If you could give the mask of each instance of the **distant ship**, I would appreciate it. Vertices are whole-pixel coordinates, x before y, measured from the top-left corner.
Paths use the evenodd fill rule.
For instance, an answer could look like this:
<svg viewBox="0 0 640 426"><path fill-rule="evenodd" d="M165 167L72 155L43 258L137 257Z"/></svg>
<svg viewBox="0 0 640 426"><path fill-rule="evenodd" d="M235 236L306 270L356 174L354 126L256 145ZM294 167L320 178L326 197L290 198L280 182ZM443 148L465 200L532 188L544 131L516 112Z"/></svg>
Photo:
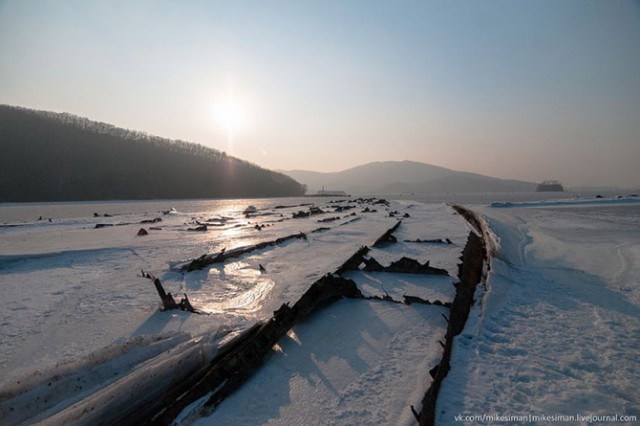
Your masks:
<svg viewBox="0 0 640 426"><path fill-rule="evenodd" d="M563 186L562 185L559 181L553 180L546 180L539 184L536 191L539 192L563 192L564 190Z"/></svg>
<svg viewBox="0 0 640 426"><path fill-rule="evenodd" d="M314 196L326 197L343 196L349 196L345 191L339 190L325 190L324 186L322 186L322 189L317 192Z"/></svg>

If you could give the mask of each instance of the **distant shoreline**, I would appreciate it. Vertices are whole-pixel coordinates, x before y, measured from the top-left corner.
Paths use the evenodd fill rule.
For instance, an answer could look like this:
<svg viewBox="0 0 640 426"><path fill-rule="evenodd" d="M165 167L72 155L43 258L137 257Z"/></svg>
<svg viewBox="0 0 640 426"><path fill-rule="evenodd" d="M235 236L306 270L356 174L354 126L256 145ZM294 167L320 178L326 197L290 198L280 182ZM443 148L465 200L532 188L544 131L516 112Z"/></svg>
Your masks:
<svg viewBox="0 0 640 426"><path fill-rule="evenodd" d="M525 192L527 193L478 193L456 194L377 194L342 196L320 196L314 195L283 197L243 198L210 198L176 199L111 200L13 202L0 202L0 224L10 224L37 221L41 216L43 220L76 217L92 217L94 213L115 215L128 214L158 214L171 208L186 213L191 213L223 208L243 210L250 205L264 206L282 204L291 204L296 199L306 202L313 199L324 200L332 198L352 200L359 197L375 197L393 200L433 203L460 203L472 205L539 203L559 203L566 202L574 204L578 201L596 199L599 194L587 193L578 194L569 192L551 193ZM602 200L616 200L619 194L603 194ZM638 194L631 194L624 198L630 198Z"/></svg>

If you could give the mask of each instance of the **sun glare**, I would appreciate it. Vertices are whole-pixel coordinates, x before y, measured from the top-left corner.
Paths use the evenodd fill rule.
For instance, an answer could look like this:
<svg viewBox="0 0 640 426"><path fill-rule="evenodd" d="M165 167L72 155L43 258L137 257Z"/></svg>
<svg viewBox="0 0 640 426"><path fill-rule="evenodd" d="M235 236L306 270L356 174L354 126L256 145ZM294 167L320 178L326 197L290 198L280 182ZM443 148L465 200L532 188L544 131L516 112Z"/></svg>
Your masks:
<svg viewBox="0 0 640 426"><path fill-rule="evenodd" d="M215 104L213 112L216 125L225 133L227 141L227 151L233 154L237 136L250 131L252 116L252 104L248 98L236 92L233 87L227 89L226 94L220 97Z"/></svg>
<svg viewBox="0 0 640 426"><path fill-rule="evenodd" d="M244 125L246 125L246 121L247 115L246 111L240 103L235 98L228 98L219 104L215 112L217 122L221 126L228 132L233 132L239 129Z"/></svg>

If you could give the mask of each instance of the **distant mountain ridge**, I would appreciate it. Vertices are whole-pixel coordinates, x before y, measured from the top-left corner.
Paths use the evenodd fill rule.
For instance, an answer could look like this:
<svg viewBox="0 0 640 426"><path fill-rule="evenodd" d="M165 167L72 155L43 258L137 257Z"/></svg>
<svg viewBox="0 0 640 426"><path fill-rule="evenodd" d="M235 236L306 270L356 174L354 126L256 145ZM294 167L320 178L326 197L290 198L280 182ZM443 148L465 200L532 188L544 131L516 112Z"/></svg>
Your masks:
<svg viewBox="0 0 640 426"><path fill-rule="evenodd" d="M537 184L518 180L509 180L490 177L479 174L457 171L424 163L409 161L388 161L370 163L339 172L326 173L300 170L281 171L308 186L310 195L324 186L326 190L342 190L354 194L389 194L412 193L420 194L429 193L459 193L535 191Z"/></svg>
<svg viewBox="0 0 640 426"><path fill-rule="evenodd" d="M0 202L67 201L129 199L211 198L295 196L304 194L303 186L290 177L227 155L223 152L197 144L166 139L122 128L66 113L55 113L5 105L0 105Z"/></svg>

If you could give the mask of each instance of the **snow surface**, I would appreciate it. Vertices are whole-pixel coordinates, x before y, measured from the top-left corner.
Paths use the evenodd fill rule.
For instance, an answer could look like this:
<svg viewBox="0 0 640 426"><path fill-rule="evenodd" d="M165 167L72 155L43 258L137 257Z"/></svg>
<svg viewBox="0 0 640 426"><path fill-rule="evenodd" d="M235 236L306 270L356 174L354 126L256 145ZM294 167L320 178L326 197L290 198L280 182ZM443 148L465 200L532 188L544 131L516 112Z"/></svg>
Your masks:
<svg viewBox="0 0 640 426"><path fill-rule="evenodd" d="M369 245L398 220L388 212L409 213L395 234L399 242L371 250L369 254L385 266L405 255L450 271L451 277L352 271L346 274L367 295L401 299L404 294L431 300L452 301L458 259L471 227L446 204L395 200L389 207L375 204L376 213L361 213L363 206L337 213L327 199L284 199L219 201L33 204L0 206L0 423L86 424L114 420L133 398L154 398L175 379L205 367L222 343L269 316L284 302L294 303L315 280L335 269L362 245ZM640 341L640 205L637 201L595 200L565 200L473 207L486 217L496 249L486 285L478 287L471 315L463 333L455 339L449 376L444 380L437 406L437 424L454 424L456 414L542 415L611 414L640 416L638 394ZM428 371L440 360L447 308L430 305L405 305L376 300L343 300L326 307L293 328L249 381L214 411L194 420L198 424L415 424L410 405L417 409L431 380ZM307 240L292 239L198 271L181 273L178 265L202 255L268 241L305 231ZM159 311L159 300L151 282L140 277L140 269L156 274L174 296L187 292L193 305L209 315ZM311 201L329 213L293 220L291 213L306 209ZM411 243L404 240L449 238L454 244ZM189 414L204 398L185 410L178 424L194 421ZM256 205L259 215L246 218L242 213L250 205ZM201 223L208 223L208 232L187 231ZM336 216L339 220L319 224L320 219ZM157 217L163 220L152 224L139 223ZM95 224L115 225L95 230ZM150 235L135 235L143 227ZM112 216L93 217L93 211ZM341 205L356 205L349 199Z"/></svg>
<svg viewBox="0 0 640 426"><path fill-rule="evenodd" d="M416 424L410 409L411 404L419 408L430 379L428 372L438 361L442 352L438 340L442 339L446 324L442 314L449 312L446 308L421 305L403 305L374 300L341 300L323 310L308 321L292 328L289 338L284 339L263 367L238 391L229 398L210 416L194 423L200 425L252 425L256 424L303 425L330 424L350 425L357 424Z"/></svg>
<svg viewBox="0 0 640 426"><path fill-rule="evenodd" d="M616 415L640 416L640 395L637 390L640 379L640 339L640 203L626 200L592 200L588 203L567 201L562 203L513 204L506 208L489 207L481 210L500 245L492 262L486 292L479 288L476 295L478 301L463 333L455 339L451 363L452 369L443 384L437 406L437 424L452 424L456 415ZM570 424L587 424L583 421Z"/></svg>
<svg viewBox="0 0 640 426"><path fill-rule="evenodd" d="M138 394L150 399L177 377L204 367L224 340L269 317L284 302L294 303L315 280L338 267L361 246L370 245L398 220L388 212L410 213L396 233L400 243L370 252L385 264L406 255L453 272L468 232L467 224L445 204L392 202L391 206L369 205L378 212L366 213L350 199L341 204L356 207L339 213L328 200L287 199L283 200L239 200L207 204L203 202L175 203L176 209L157 203L71 203L68 217L62 205L10 206L8 213L0 206L0 217L7 218L0 228L0 307L0 417L3 424L43 421L52 424L105 421ZM319 401L332 405L335 423L351 423L368 411L372 421L411 423L410 404L418 406L430 379L427 371L437 362L445 326L441 306L398 305L380 301L342 301L297 327L298 342L287 340L255 378L255 383L274 381L267 373L286 357L292 389L280 378L279 394L269 393L262 406L280 403L282 413L275 415L273 409L246 419L246 424L286 423L305 418L310 422L324 420L328 414ZM354 278L366 293L384 278L385 290L396 297L406 294L451 301L454 278L370 273L354 272ZM202 255L268 241L305 231L307 240L296 239L255 251L199 271L181 273L178 266ZM186 291L192 304L208 315L158 311L159 299L151 282L139 276L141 268L158 276L166 289L178 298ZM291 213L308 210L308 202L314 202L328 213L294 220ZM407 244L404 239L450 238L453 245ZM224 402L214 416L241 410L231 399ZM258 207L258 215L245 217L242 213L250 204ZM204 223L209 224L206 232L188 231ZM321 224L318 220L337 216L341 219ZM140 227L150 232L145 236L136 235ZM163 219L153 224L139 222L156 218ZM311 232L321 227L330 228L321 232ZM315 412L306 409L312 404L317 407ZM96 229L96 224L113 225ZM315 400L316 391L325 395ZM323 382L326 388L311 386Z"/></svg>
<svg viewBox="0 0 640 426"><path fill-rule="evenodd" d="M428 371L439 363L443 351L438 340L443 340L447 325L443 315L448 315L448 309L440 306L394 304L378 300L343 300L314 315L307 321L294 327L289 338L281 342L263 367L238 391L209 416L199 421L198 425L251 425L255 424L294 425L334 424L339 425L368 424L388 424L411 425L416 423L410 407L420 410L422 398L431 381ZM468 230L464 221L445 205L434 205L397 203L401 209L410 213L395 234L400 243L373 250L369 254L385 264L405 256L415 257L422 262L432 259L439 250L445 251L446 265L455 264L466 241ZM353 271L345 274L347 278L353 279L365 295L382 296L386 293L400 301L404 294L451 303L454 295L454 277ZM404 239L418 239L449 238L455 242L454 249L449 245L404 243ZM441 267L436 261L432 266Z"/></svg>

